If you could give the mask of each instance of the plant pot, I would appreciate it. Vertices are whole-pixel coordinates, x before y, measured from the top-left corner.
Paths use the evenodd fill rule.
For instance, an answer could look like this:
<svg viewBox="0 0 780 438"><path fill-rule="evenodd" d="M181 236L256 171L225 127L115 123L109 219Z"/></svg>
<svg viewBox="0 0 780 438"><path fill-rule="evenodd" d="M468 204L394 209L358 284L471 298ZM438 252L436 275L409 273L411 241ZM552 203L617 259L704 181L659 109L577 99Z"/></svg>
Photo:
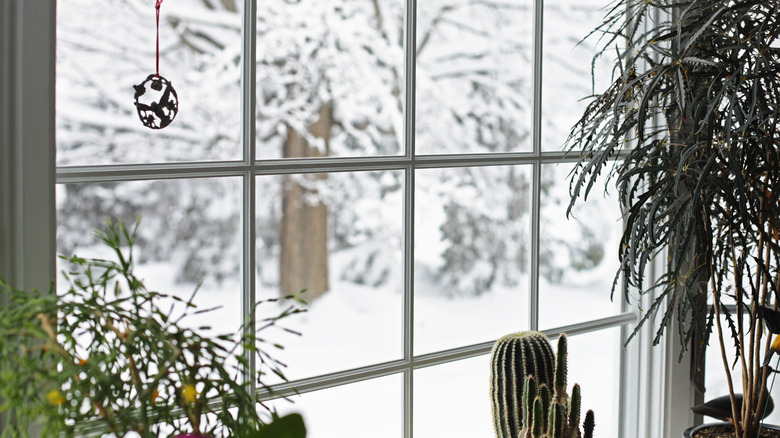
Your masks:
<svg viewBox="0 0 780 438"><path fill-rule="evenodd" d="M699 431L706 428L710 427L725 426L731 428L733 431L733 427L730 423L724 422L720 422L718 423L710 423L704 424L697 426L692 427L688 429L683 432L683 438L693 438L694 434ZM777 431L780 435L780 426L767 424L762 424L762 430L768 430Z"/></svg>

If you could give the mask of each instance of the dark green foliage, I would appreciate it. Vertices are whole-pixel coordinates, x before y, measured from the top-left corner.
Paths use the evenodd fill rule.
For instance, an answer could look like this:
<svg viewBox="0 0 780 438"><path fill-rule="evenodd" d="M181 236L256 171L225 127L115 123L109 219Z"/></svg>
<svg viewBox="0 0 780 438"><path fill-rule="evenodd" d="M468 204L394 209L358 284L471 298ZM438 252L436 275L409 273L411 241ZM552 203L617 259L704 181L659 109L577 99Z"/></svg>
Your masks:
<svg viewBox="0 0 780 438"><path fill-rule="evenodd" d="M759 271L775 272L780 249L775 242L779 205L780 160L778 122L780 99L780 49L773 47L780 33L780 21L774 1L750 1L738 2L665 0L632 4L623 0L616 2L605 22L595 33L603 32L611 43L629 37L630 44L619 52L615 83L594 99L571 133L568 143L571 150L582 150L581 159L572 177L570 209L581 195L586 198L601 174L616 179L619 199L626 214L626 226L619 250L621 266L623 296L629 300L629 289L635 287L645 294L655 289L657 300L645 315L645 321L657 312L662 301L670 303L659 325L657 340L670 323L676 323L684 342L705 328L697 323L686 327L687 316L702 311L707 302L695 298L706 291L700 286L711 279L722 289L733 280L733 267L743 274L754 275ZM666 274L649 286L644 280L651 260L663 249L669 249ZM748 300L759 292L752 284L738 284L734 293ZM757 253L759 246L770 252L769 258ZM675 310L684 314L681 318L671 317ZM653 22L656 13L666 20ZM734 260L731 248L740 248ZM649 22L649 31L640 30ZM604 50L614 50L608 43Z"/></svg>
<svg viewBox="0 0 780 438"><path fill-rule="evenodd" d="M278 320L301 311L296 305L268 309L273 315L257 321L260 328L255 332L251 317L238 334L203 335L207 328L189 329L185 325L188 316L209 310L197 309L194 304L195 292L187 301L148 290L133 272L136 230L129 231L123 224L109 223L97 236L112 252L113 260L66 257L71 269L63 275L68 288L62 294L15 290L0 281L0 293L9 304L0 308L0 394L5 401L0 410L7 412L12 420L3 431L3 437L25 436L29 425L36 422L41 424L43 436L78 436L98 432L109 432L121 437L133 430L145 438L190 432L213 436L244 436L259 429L272 418L271 412L260 410L254 393L241 383L241 371L248 368L248 356L256 355L261 373L273 373L284 378L283 366L264 349L276 347L258 336L259 332L277 326ZM165 299L175 304L160 309L160 301ZM258 379L259 387L269 389Z"/></svg>
<svg viewBox="0 0 780 438"><path fill-rule="evenodd" d="M490 389L494 428L497 438L515 438L524 424L528 424L527 420L523 423L524 417L531 407L528 401L536 399L537 389L529 393L525 405L522 400L526 398L526 376L534 376L533 384L538 388L543 385L547 388L552 387L554 354L549 342L544 334L534 331L529 331L506 335L495 342L491 356L491 364ZM524 410L523 406L530 407Z"/></svg>
<svg viewBox="0 0 780 438"><path fill-rule="evenodd" d="M300 414L290 414L283 417L274 416L273 421L269 424L260 427L257 431L241 437L242 438L305 438L306 434L306 429L303 419Z"/></svg>
<svg viewBox="0 0 780 438"><path fill-rule="evenodd" d="M570 186L571 208L580 196L586 198L600 176L615 180L626 225L619 248L620 268L615 281L628 302L630 289L655 296L636 330L653 317L659 322L654 343L674 324L684 353L692 343L705 347L715 327L722 338L731 338L738 353L758 359L767 352L762 350L758 306L767 305L778 292L780 193L780 62L780 21L776 1L663 0L648 2L615 1L603 25L593 32L606 37L604 51L618 51L614 83L592 101L568 138L569 150L582 153ZM765 394L765 380L754 363L747 363L749 382L743 382L746 392ZM646 280L652 260L667 249L666 272L648 284ZM748 319L732 318L721 299L726 294L736 299L738 314L747 313ZM743 410L746 434L759 423L749 406ZM708 307L707 295L714 297L716 304ZM728 322L722 329L718 314Z"/></svg>

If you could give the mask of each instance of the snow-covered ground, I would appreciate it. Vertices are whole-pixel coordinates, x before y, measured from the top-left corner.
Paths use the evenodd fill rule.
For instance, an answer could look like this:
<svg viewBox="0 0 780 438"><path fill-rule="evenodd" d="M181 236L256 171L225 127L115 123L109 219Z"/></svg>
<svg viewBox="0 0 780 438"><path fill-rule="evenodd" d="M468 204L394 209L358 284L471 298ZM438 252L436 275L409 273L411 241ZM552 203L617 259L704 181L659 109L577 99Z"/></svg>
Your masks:
<svg viewBox="0 0 780 438"><path fill-rule="evenodd" d="M285 320L284 326L300 332L303 336L293 336L282 332L266 333L270 341L282 343L286 348L276 355L289 365L287 373L292 380L402 358L402 295L393 287L369 287L336 280L329 293L308 306L308 311ZM414 372L414 437L469 436L492 436L488 390L489 363L486 355L443 365L420 369ZM403 394L403 375L393 375L386 377L293 397L294 404L279 402L274 404L281 412L298 411L304 415L312 438L347 437L364 437L370 432L370 436L396 438L402 434ZM414 297L415 317L416 351L425 352L491 340L508 332L525 329L525 307L518 298L528 296L520 290L501 290L474 297L449 297L427 293ZM583 392L583 408L596 411L599 437L616 437L619 338L617 328L570 338L569 382L579 382ZM239 324L240 286L236 281L226 281L220 284L204 283L195 300L199 308L221 307L213 312L195 316L184 322L191 326L210 325L214 334L235 331ZM187 299L195 285L176 283L176 267L169 263L151 263L139 266L136 271L150 289ZM544 284L545 291L570 304L587 303L594 307L609 301L602 290L574 288L567 285ZM272 296L277 292L270 290L260 290L258 296ZM78 252L80 256L96 255L93 249ZM517 307L504 305L508 299L518 303ZM339 258L335 256L332 270L338 269ZM482 326L478 331L469 329L478 323ZM279 309L265 308L269 313Z"/></svg>
<svg viewBox="0 0 780 438"><path fill-rule="evenodd" d="M296 336L280 331L266 333L270 341L285 346L276 356L289 365L286 374L291 379L300 379L403 358L403 272L399 249L383 241L369 242L329 254L330 290L308 306L308 311L283 322L284 326L303 334ZM526 271L513 286L497 283L480 295L448 294L436 275L441 251L436 223L429 227L422 222L416 228L422 237L415 248L414 351L417 355L491 341L505 334L528 329L528 291L531 283ZM561 184L568 172L568 166L545 167L545 174L558 182L541 216L542 241L554 246L552 265L565 267L571 254L557 242L589 228L606 251L599 264L583 271L567 270L555 281L540 277L540 320L543 330L618 313L619 306L608 299L616 262L614 249L617 245L616 210L613 204L597 195L574 211L580 223L565 218L565 184ZM488 392L488 355L414 371L413 379L414 437L467 436L489 436L493 435ZM369 429L372 436L401 437L403 425L403 375L394 375L293 397L294 405L283 402L275 404L280 411L302 411L313 438L364 437ZM583 407L596 411L598 436L617 438L619 333L617 328L570 338L569 382L582 385ZM190 326L210 325L214 334L236 331L240 324L241 284L236 274L220 281L206 279L195 299L199 308L221 308L185 321ZM177 281L182 257L166 262L144 262L136 271L150 289L188 299L196 285ZM256 296L260 299L278 296L278 261L273 254L260 251ZM343 274L354 268L354 262L377 256L371 267L389 273L385 282L356 282L352 276ZM108 256L101 246L78 249L77 256ZM428 202L424 209L429 218L437 218L435 202ZM141 225L161 222L155 215L143 218ZM224 253L221 260L239 259L236 254ZM530 227L528 220L521 220L516 227ZM137 257L141 259L145 248L139 247ZM270 313L279 309L260 307Z"/></svg>

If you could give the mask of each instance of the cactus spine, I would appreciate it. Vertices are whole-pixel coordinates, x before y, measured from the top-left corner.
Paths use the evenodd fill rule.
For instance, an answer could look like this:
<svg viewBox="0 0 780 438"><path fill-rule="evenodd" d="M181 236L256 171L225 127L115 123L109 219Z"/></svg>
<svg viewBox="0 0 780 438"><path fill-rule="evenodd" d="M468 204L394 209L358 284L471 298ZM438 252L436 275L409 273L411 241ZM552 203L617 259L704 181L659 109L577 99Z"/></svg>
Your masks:
<svg viewBox="0 0 780 438"><path fill-rule="evenodd" d="M496 342L491 360L491 392L493 404L494 425L497 438L593 438L594 414L589 410L586 414L583 424L584 435L580 430L581 390L579 384L574 384L570 398L566 391L567 367L567 337L562 333L558 341L558 354L555 358L554 374L550 355L538 355L533 357L543 357L541 367L544 371L544 378L530 372L519 374L524 383L506 382L507 377L517 378L517 368L510 367L504 362L508 358L518 360L521 365L518 370L537 371L536 367L527 365L530 355L521 361L513 352L522 351L532 343L528 338L533 336L533 346L544 345L551 350L549 343L540 332L524 332L505 337ZM522 397L505 397L510 389L508 383L514 384L514 394L520 393ZM508 405L519 399L522 406ZM522 419L521 427L517 427L516 419ZM510 347L514 342L519 350ZM544 342L539 341L540 334ZM552 374L552 382L548 381Z"/></svg>
<svg viewBox="0 0 780 438"><path fill-rule="evenodd" d="M508 335L498 339L494 345L491 357L491 380L490 385L493 420L495 433L498 438L517 438L524 424L531 426L537 397L539 393L539 387L544 386L547 392L548 406L550 397L548 388L552 388L554 369L554 356L551 345L544 334L534 331L528 331ZM540 414L548 412L543 406L543 402L540 398ZM543 422L540 416L537 425L543 431ZM532 375L532 381L529 385L525 379Z"/></svg>

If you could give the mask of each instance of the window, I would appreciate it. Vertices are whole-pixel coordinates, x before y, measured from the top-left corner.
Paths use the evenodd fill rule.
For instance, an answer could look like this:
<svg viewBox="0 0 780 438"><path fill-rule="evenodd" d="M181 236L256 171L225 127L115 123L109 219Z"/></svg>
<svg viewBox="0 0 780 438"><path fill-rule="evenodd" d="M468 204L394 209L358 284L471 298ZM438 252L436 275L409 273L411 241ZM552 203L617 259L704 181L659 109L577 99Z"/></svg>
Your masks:
<svg viewBox="0 0 780 438"><path fill-rule="evenodd" d="M602 14L600 2L542 1L478 2L443 1L294 1L170 0L162 4L160 73L176 86L181 102L178 118L166 130L150 132L134 117L131 89L154 68L154 2L148 0L95 2L62 0L57 3L57 134L56 195L58 251L88 254L95 250L85 236L107 216L142 217L141 272L151 287L188 294L200 278L205 279L199 305L223 304L209 322L229 331L258 298L307 289L310 310L296 326L304 335L280 339L295 387L302 393L295 405L275 404L281 410L302 410L313 436L363 436L369 427L373 435L414 437L492 433L487 392L488 356L493 339L512 331L540 328L553 337L564 329L571 337L570 381L583 384L584 405L596 411L600 436L628 436L623 431L654 430L632 414L651 410L637 396L648 384L646 340L625 353L620 346L636 315L606 301L614 267L609 243L619 229L619 217L607 199L576 209L577 222L560 220L568 199L565 177L571 158L558 147L578 109L577 97L590 93L589 46L573 46ZM23 19L10 30L29 54L54 42L19 37L35 32ZM2 5L34 22L54 13L52 6ZM48 189L25 183L33 203L45 197ZM22 83L22 90L31 93L35 85L8 74L3 84ZM54 170L52 151L44 151L39 168ZM55 99L46 95L37 97L45 110ZM4 59L19 55L4 45ZM31 124L31 112L17 116ZM6 103L3 120L15 107Z"/></svg>

